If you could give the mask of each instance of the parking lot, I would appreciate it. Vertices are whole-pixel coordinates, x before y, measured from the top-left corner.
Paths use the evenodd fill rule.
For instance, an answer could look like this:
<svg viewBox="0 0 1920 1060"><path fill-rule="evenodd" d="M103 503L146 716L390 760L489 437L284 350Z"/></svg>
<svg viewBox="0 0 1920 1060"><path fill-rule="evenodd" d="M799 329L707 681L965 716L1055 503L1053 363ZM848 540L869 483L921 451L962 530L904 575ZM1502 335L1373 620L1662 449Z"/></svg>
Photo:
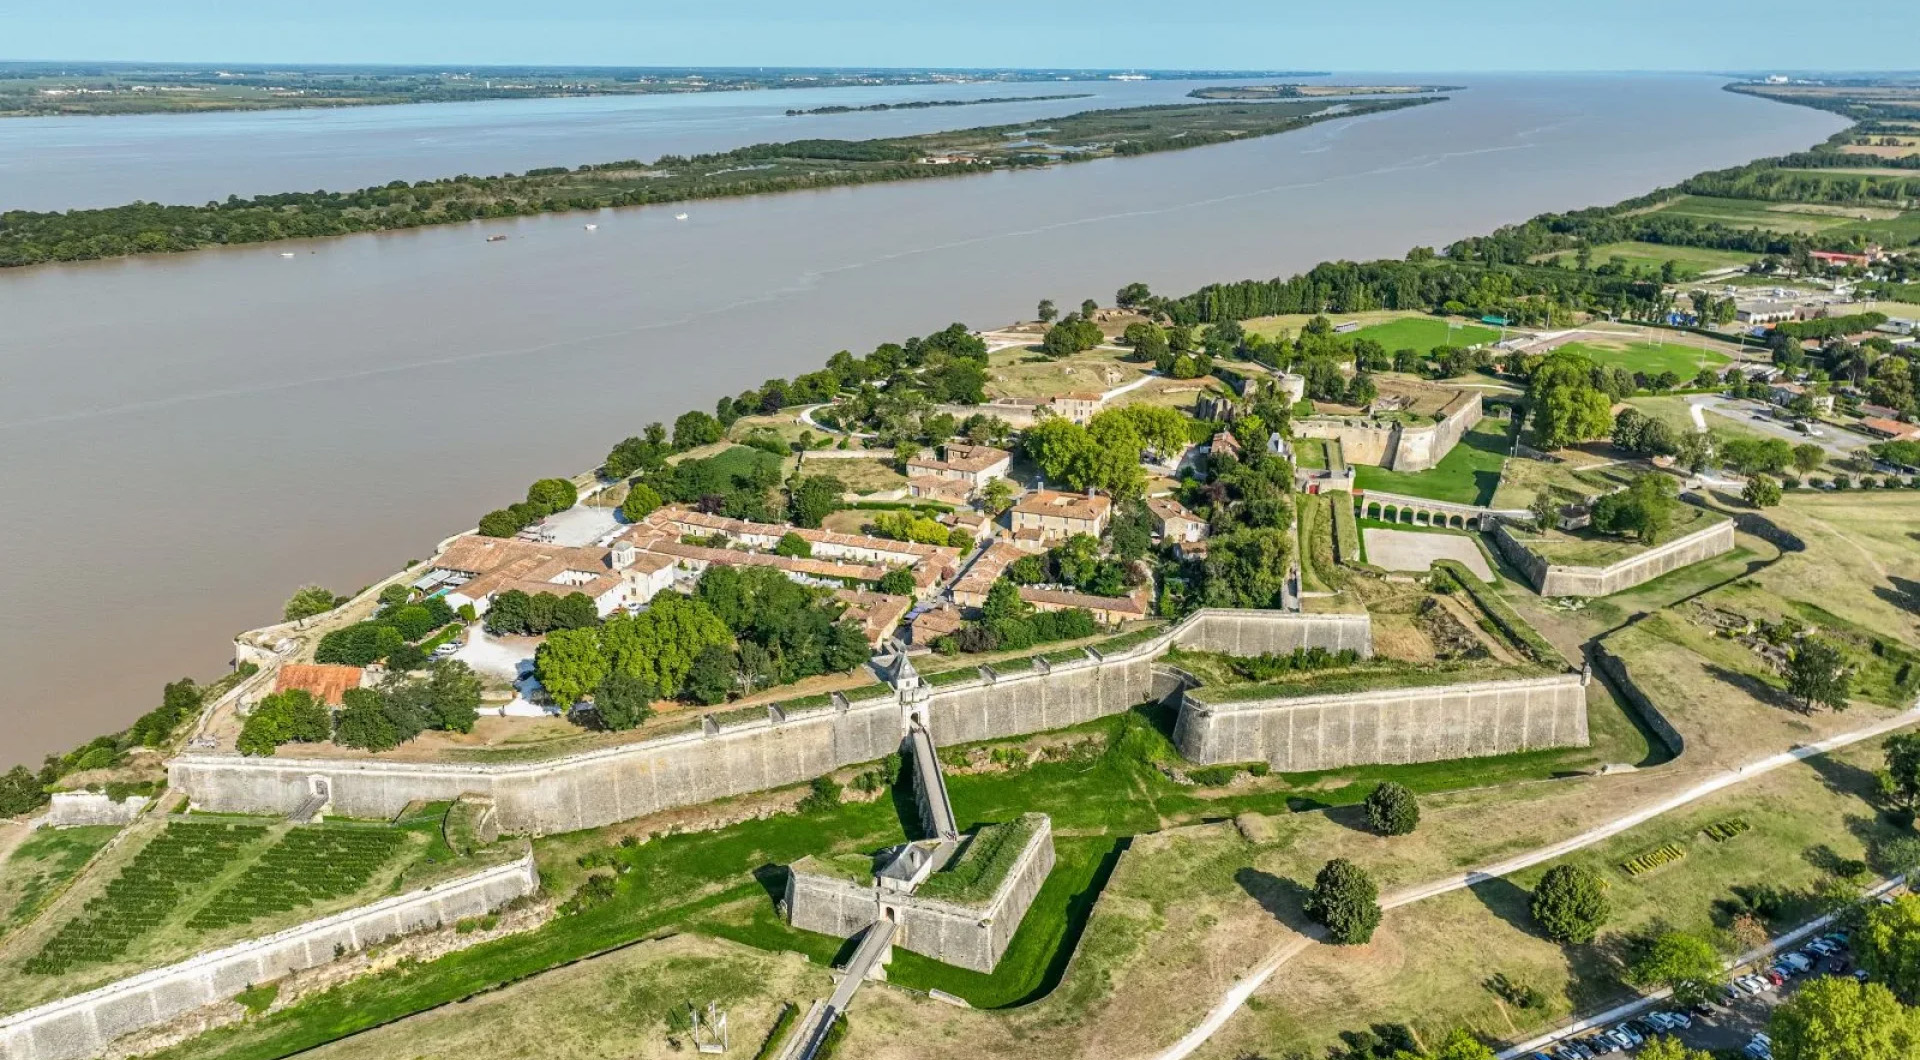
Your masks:
<svg viewBox="0 0 1920 1060"><path fill-rule="evenodd" d="M1739 968L1708 1003L1684 1010L1672 1004L1654 1007L1633 1018L1580 1034L1524 1058L1548 1057L1552 1060L1586 1060L1610 1053L1631 1053L1656 1035L1671 1035L1689 1047L1720 1055L1743 1056L1759 1060L1772 1060L1764 1035L1773 1009L1803 984L1818 976L1855 974L1844 933L1831 933L1807 940L1799 949L1781 953L1760 964Z"/></svg>

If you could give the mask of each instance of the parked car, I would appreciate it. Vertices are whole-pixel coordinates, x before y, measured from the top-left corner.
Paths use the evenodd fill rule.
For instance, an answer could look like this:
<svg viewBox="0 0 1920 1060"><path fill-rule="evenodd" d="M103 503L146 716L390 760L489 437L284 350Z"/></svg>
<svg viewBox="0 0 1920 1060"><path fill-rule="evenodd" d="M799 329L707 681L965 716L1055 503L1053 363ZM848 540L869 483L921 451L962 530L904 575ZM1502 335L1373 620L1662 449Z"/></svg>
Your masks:
<svg viewBox="0 0 1920 1060"><path fill-rule="evenodd" d="M1794 974L1804 974L1811 970L1814 961L1802 953L1796 952L1783 955L1778 964L1791 968Z"/></svg>
<svg viewBox="0 0 1920 1060"><path fill-rule="evenodd" d="M1682 1029L1690 1028L1693 1021L1691 1017L1687 1012L1679 1010L1671 1010L1661 1013L1672 1025Z"/></svg>
<svg viewBox="0 0 1920 1060"><path fill-rule="evenodd" d="M1628 1023L1622 1023L1614 1028L1612 1033L1625 1038L1625 1048L1633 1048L1643 1044L1645 1038Z"/></svg>

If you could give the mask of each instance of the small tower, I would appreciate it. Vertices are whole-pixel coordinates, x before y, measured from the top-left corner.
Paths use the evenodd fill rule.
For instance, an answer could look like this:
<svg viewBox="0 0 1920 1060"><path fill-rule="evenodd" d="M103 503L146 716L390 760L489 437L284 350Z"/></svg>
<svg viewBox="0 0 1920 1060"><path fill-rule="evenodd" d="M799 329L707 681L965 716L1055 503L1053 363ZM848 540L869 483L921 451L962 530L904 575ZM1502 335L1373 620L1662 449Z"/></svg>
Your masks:
<svg viewBox="0 0 1920 1060"><path fill-rule="evenodd" d="M903 726L918 720L922 725L926 724L924 708L930 697L931 689L925 685L905 650L897 651L891 672L891 679L903 716Z"/></svg>

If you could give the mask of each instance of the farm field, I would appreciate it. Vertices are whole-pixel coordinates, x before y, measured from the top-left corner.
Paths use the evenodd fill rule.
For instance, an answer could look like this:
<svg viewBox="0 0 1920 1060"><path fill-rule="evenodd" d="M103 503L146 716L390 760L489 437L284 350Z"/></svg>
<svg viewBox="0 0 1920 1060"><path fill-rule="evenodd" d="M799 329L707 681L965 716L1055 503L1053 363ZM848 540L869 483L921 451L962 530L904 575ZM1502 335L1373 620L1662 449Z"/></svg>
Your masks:
<svg viewBox="0 0 1920 1060"><path fill-rule="evenodd" d="M1768 201L1700 196L1683 196L1652 212L1724 224L1733 227L1755 228L1784 233L1809 233L1827 230L1864 217L1884 219L1898 216L1898 209L1879 207ZM1595 261L1602 260L1596 252Z"/></svg>
<svg viewBox="0 0 1920 1060"><path fill-rule="evenodd" d="M402 889L419 886L490 863L504 848L481 859L458 859L442 842L440 827L445 805L397 825L345 822L295 827L274 818L194 817L173 819L146 841L117 849L54 908L0 948L0 1011L15 1011L245 938L255 937Z"/></svg>
<svg viewBox="0 0 1920 1060"><path fill-rule="evenodd" d="M1397 472L1370 465L1355 465L1356 489L1375 490L1471 505L1487 505L1492 501L1499 484L1501 466L1512 450L1505 421L1489 417L1476 424L1436 466L1424 472L1412 473Z"/></svg>
<svg viewBox="0 0 1920 1060"><path fill-rule="evenodd" d="M1659 270L1668 260L1675 262L1677 279L1690 279L1711 270L1749 264L1759 256L1753 254L1704 248L1632 242L1622 242L1593 247L1591 259L1596 266L1620 257L1629 269ZM1573 263L1573 254L1564 252L1554 257L1564 257L1568 266Z"/></svg>
<svg viewBox="0 0 1920 1060"><path fill-rule="evenodd" d="M56 889L73 877L89 859L121 830L118 826L104 825L58 829L46 828L35 831L16 847L0 868L0 938L4 936L35 915Z"/></svg>
<svg viewBox="0 0 1920 1060"><path fill-rule="evenodd" d="M1733 361L1724 353L1703 346L1674 342L1656 342L1622 336L1616 337L1585 333L1580 339L1560 345L1555 350L1582 354L1598 364L1653 376L1670 371L1679 376L1683 385L1688 385L1702 368L1720 370Z"/></svg>

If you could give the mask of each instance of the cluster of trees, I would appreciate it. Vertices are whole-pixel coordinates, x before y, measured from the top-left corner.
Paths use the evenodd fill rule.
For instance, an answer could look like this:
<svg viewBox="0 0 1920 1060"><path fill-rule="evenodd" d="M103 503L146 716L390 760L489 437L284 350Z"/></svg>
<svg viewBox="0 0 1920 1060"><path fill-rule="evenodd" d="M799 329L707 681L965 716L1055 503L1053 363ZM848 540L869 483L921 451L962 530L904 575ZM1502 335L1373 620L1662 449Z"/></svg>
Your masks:
<svg viewBox="0 0 1920 1060"><path fill-rule="evenodd" d="M774 521L780 514L775 492L782 480L782 458L756 449L737 448L706 458L681 460L646 473L632 489L646 488L654 498L694 507L705 512L758 521Z"/></svg>
<svg viewBox="0 0 1920 1060"><path fill-rule="evenodd" d="M1048 612L1039 612L1019 596L1017 585L1003 576L992 585L977 621L969 622L956 634L939 638L934 645L935 650L945 654L960 652L974 653L1023 649L1042 644L1092 636L1101 628L1090 612L1077 608Z"/></svg>
<svg viewBox="0 0 1920 1060"><path fill-rule="evenodd" d="M1175 409L1148 405L1130 405L1101 411L1085 426L1057 417L1044 418L1026 431L1020 444L1048 482L1074 491L1098 489L1120 500L1137 499L1144 493L1146 478L1140 461L1146 451L1167 459L1187 449L1191 436L1188 419Z"/></svg>
<svg viewBox="0 0 1920 1060"><path fill-rule="evenodd" d="M377 688L356 688L343 692L341 708L334 723L334 739L338 744L374 751L388 750L430 729L465 733L473 730L481 695L481 680L463 663L448 659L434 664L422 680L393 673Z"/></svg>
<svg viewBox="0 0 1920 1060"><path fill-rule="evenodd" d="M324 613L344 604L350 598L336 595L322 586L310 584L297 589L282 608L284 621L300 622Z"/></svg>
<svg viewBox="0 0 1920 1060"><path fill-rule="evenodd" d="M1672 455L1679 451L1680 435L1664 421L1647 416L1635 408L1627 407L1614 417L1611 435L1614 445L1626 451L1649 456Z"/></svg>
<svg viewBox="0 0 1920 1060"><path fill-rule="evenodd" d="M1613 424L1611 404L1632 392L1630 377L1624 390L1618 387L1623 380L1592 362L1588 357L1569 351L1557 351L1544 358L1534 369L1528 383L1528 396L1531 409L1531 425L1540 447L1549 449L1608 436Z"/></svg>
<svg viewBox="0 0 1920 1060"><path fill-rule="evenodd" d="M1102 330L1091 320L1076 314L1070 314L1049 326L1041 344L1043 352L1051 358L1063 358L1099 346L1105 339Z"/></svg>
<svg viewBox="0 0 1920 1060"><path fill-rule="evenodd" d="M599 626L554 631L536 653L535 674L556 703L571 705L590 699L602 725L625 729L646 719L655 700L681 698L708 706L761 688L857 667L869 657L870 649L858 624L840 618L845 608L827 590L799 585L772 568L713 566L702 577L693 597L663 592L639 616L616 615Z"/></svg>
<svg viewBox="0 0 1920 1060"><path fill-rule="evenodd" d="M337 720L334 711L305 690L291 689L264 696L248 716L236 743L242 754L270 756L279 745L289 742L318 742L332 739L343 745L377 751L390 749L428 729L468 732L474 727L481 695L481 680L462 662L447 660L434 663L423 678L392 672L377 689L359 688L346 690Z"/></svg>
<svg viewBox="0 0 1920 1060"><path fill-rule="evenodd" d="M1597 498L1591 506L1591 526L1598 532L1632 537L1645 544L1653 545L1671 523L1677 499L1677 485L1671 477L1657 472L1637 476L1626 488Z"/></svg>
<svg viewBox="0 0 1920 1060"><path fill-rule="evenodd" d="M478 529L482 535L494 537L511 537L522 529L552 514L569 509L578 501L577 489L569 480L558 478L540 479L530 486L525 500L488 513L479 520Z"/></svg>
<svg viewBox="0 0 1920 1060"><path fill-rule="evenodd" d="M486 628L490 633L510 635L543 635L553 631L584 628L599 624L600 618L594 601L583 593L575 592L561 596L546 592L531 594L514 589L496 593L485 618Z"/></svg>
<svg viewBox="0 0 1920 1060"><path fill-rule="evenodd" d="M869 525L871 532L880 537L924 544L955 547L964 550L971 549L973 543L972 536L960 527L949 527L935 519L905 509L878 512Z"/></svg>
<svg viewBox="0 0 1920 1060"><path fill-rule="evenodd" d="M1136 564L1118 555L1103 555L1098 539L1082 534L1070 537L1044 554L1029 554L1009 565L1005 578L1019 585L1054 584L1069 586L1080 591L1100 596L1121 596L1144 581L1145 577Z"/></svg>
<svg viewBox="0 0 1920 1060"><path fill-rule="evenodd" d="M374 618L332 631L323 636L316 648L315 661L322 663L364 666L383 660L391 669L402 670L418 669L426 664L426 654L414 644L454 620L456 613L443 598L436 596L413 603L386 607Z"/></svg>

